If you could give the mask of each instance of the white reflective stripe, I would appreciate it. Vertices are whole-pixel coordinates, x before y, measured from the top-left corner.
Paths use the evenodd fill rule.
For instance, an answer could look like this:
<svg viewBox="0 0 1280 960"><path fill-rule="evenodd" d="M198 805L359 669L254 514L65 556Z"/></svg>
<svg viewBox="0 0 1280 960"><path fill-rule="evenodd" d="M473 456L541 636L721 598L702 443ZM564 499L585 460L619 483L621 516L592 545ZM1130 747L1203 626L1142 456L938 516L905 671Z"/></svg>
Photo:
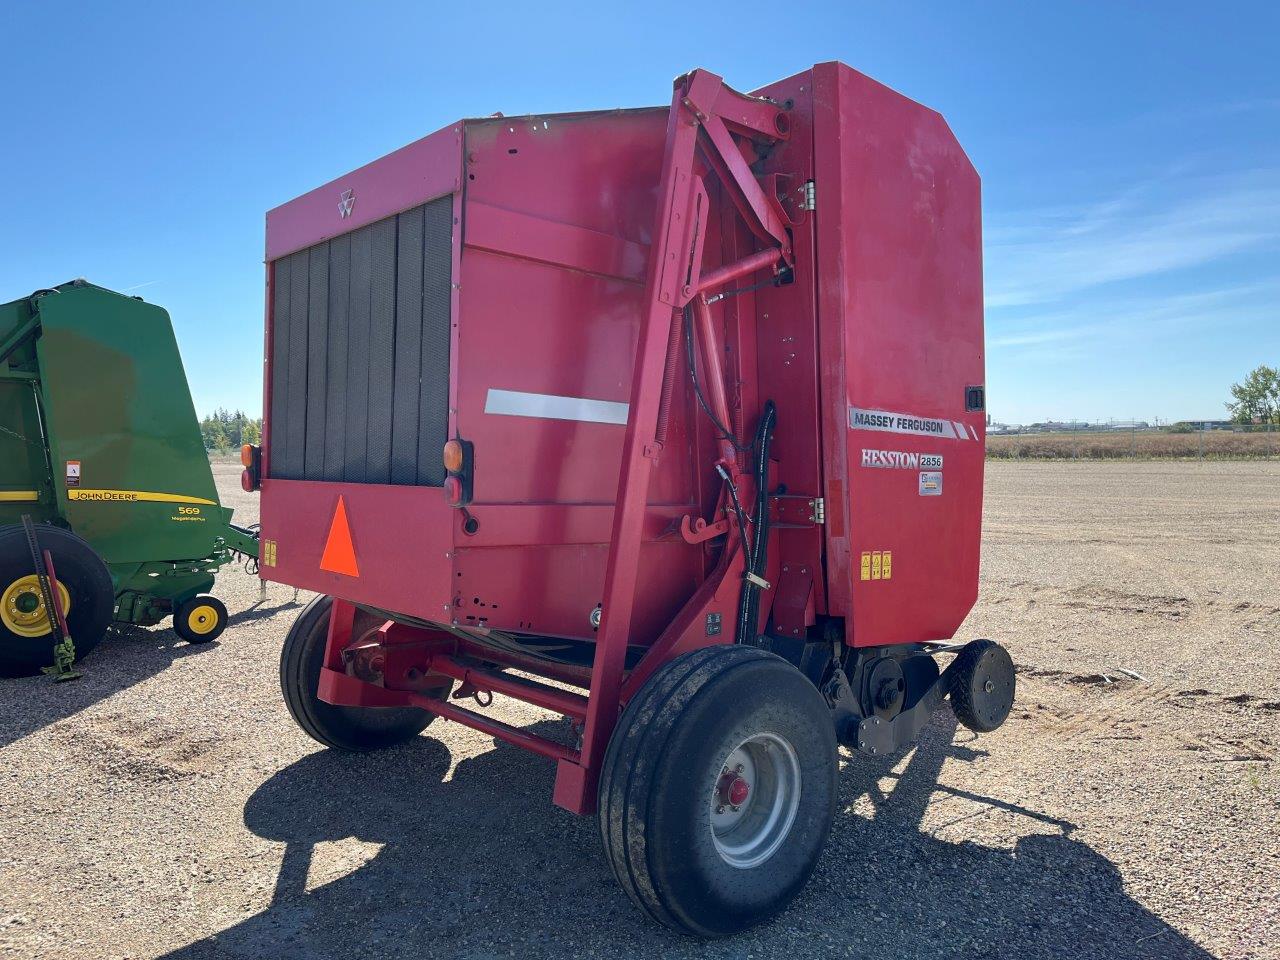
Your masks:
<svg viewBox="0 0 1280 960"><path fill-rule="evenodd" d="M951 421L956 431L958 438L968 441L970 437L964 424L957 421Z"/></svg>
<svg viewBox="0 0 1280 960"><path fill-rule="evenodd" d="M975 441L982 441L980 436L974 427L970 425L969 429L972 434Z"/></svg>
<svg viewBox="0 0 1280 960"><path fill-rule="evenodd" d="M489 388L484 411L488 414L552 419L625 425L628 417L629 403Z"/></svg>

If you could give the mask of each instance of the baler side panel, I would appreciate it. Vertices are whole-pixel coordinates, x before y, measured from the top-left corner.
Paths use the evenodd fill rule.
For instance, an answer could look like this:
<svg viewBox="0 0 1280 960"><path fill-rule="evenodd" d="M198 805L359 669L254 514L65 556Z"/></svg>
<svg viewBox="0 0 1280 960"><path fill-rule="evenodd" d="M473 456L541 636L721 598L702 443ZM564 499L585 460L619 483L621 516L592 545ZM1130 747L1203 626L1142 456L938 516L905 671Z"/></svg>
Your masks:
<svg viewBox="0 0 1280 960"><path fill-rule="evenodd" d="M777 406L777 423L770 455L777 460L777 480L794 496L821 497L823 492L819 362L816 296L816 244L813 212L806 210L806 183L813 179L813 74L807 71L755 92L781 103L792 102L790 138L772 147L761 172L778 175L777 192L784 208L795 222L791 229L795 260L793 283L782 286L766 286L755 293L755 333L760 404L772 398ZM802 582L809 580L809 602L775 594L775 601L800 607L774 608L774 631L787 636L800 636L816 615L827 612L825 580L822 574L823 538L822 527L777 526L771 533L771 552Z"/></svg>
<svg viewBox="0 0 1280 960"><path fill-rule="evenodd" d="M840 188L834 205L819 180L819 243L823 284L836 283L840 293L827 301L843 325L846 394L825 411L848 429L843 466L847 479L851 553L847 572L832 564L829 577L845 576L852 589L852 642L859 646L936 640L953 637L977 596L984 452L984 412L966 410L966 387L983 384L984 370L979 178L942 117L845 66L819 66L819 149L839 150L824 169L839 170ZM942 457L941 467L917 458Z"/></svg>
<svg viewBox="0 0 1280 960"><path fill-rule="evenodd" d="M38 343L42 390L57 493L68 521L111 564L202 558L211 554L224 520L170 319L165 310L131 297L87 285L66 287L39 300L42 333ZM79 462L79 483L67 484L67 463Z"/></svg>
<svg viewBox="0 0 1280 960"><path fill-rule="evenodd" d="M38 398L39 383L33 335L24 333L30 326L32 317L28 300L24 299L0 305L0 347L10 355L0 360L0 526L20 522L24 513L43 519L54 512L54 498L46 450L39 419Z"/></svg>
<svg viewBox="0 0 1280 960"><path fill-rule="evenodd" d="M23 513L42 519L51 513L53 505L52 488L39 423L36 396L37 381L25 379L5 379L0 376L0 526L20 522Z"/></svg>
<svg viewBox="0 0 1280 960"><path fill-rule="evenodd" d="M474 500L469 510L480 526L474 537L457 532L455 556L456 613L461 623L590 639L595 635L590 615L600 605L639 319L644 303L643 275L661 165L667 110L641 110L566 116L508 118L467 122L464 237L459 288L457 430L475 447ZM654 638L700 583L705 554L678 537L678 516L699 513L702 485L690 453L698 441L688 389L679 389L673 404L665 455L654 470L648 497L653 515L641 546L640 581L647 602L634 620L634 643Z"/></svg>

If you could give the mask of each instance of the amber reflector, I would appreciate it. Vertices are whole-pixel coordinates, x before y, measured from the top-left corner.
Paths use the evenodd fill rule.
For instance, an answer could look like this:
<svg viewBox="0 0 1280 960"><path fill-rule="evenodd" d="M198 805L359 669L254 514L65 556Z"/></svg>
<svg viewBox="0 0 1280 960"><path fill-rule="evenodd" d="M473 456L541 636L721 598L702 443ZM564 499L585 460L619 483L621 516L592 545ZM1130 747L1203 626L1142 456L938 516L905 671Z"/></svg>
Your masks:
<svg viewBox="0 0 1280 960"><path fill-rule="evenodd" d="M462 443L456 440L450 440L443 447L443 464L446 470L451 473L457 473L462 470L464 463L464 452Z"/></svg>

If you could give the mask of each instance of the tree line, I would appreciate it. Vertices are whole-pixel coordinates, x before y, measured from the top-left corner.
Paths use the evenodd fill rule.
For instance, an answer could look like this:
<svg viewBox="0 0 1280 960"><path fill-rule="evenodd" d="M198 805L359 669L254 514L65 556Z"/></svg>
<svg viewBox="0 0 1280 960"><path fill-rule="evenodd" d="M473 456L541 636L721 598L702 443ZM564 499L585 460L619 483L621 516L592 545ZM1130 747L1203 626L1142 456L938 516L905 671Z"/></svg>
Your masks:
<svg viewBox="0 0 1280 960"><path fill-rule="evenodd" d="M1234 421L1243 424L1280 424L1280 369L1265 365L1260 365L1246 376L1241 382L1233 384L1230 389L1233 399L1225 404Z"/></svg>
<svg viewBox="0 0 1280 960"><path fill-rule="evenodd" d="M233 412L220 408L201 420L200 427L203 441L207 450L221 452L238 449L245 443L260 444L262 431L262 419L249 417L240 410Z"/></svg>

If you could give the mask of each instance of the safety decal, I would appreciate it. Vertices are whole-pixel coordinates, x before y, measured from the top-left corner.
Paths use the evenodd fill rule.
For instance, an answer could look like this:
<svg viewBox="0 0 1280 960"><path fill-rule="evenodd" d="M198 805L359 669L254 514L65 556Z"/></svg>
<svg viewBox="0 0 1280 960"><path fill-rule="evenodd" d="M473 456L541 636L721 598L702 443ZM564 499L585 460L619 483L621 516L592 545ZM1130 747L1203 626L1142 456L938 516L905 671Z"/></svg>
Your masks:
<svg viewBox="0 0 1280 960"><path fill-rule="evenodd" d="M892 578L892 551L862 551L860 561L860 580L868 581L888 580Z"/></svg>
<svg viewBox="0 0 1280 960"><path fill-rule="evenodd" d="M37 502L39 499L39 492L35 490L18 490L16 491L0 491L0 502Z"/></svg>
<svg viewBox="0 0 1280 960"><path fill-rule="evenodd" d="M943 472L923 471L919 474L919 496L938 496L942 495L943 489Z"/></svg>
<svg viewBox="0 0 1280 960"><path fill-rule="evenodd" d="M263 565L273 567L277 565L277 541L268 539L261 542L261 561Z"/></svg>
<svg viewBox="0 0 1280 960"><path fill-rule="evenodd" d="M344 497L340 495L337 502L325 546L321 558L320 569L356 578L360 576L359 568L346 509Z"/></svg>
<svg viewBox="0 0 1280 960"><path fill-rule="evenodd" d="M939 418L924 417L912 414L859 408L849 406L849 429L877 431L970 441L979 439L975 430L960 422Z"/></svg>
<svg viewBox="0 0 1280 960"><path fill-rule="evenodd" d="M75 460L67 460L65 467L65 483L68 488L78 487L81 480L81 461Z"/></svg>
<svg viewBox="0 0 1280 960"><path fill-rule="evenodd" d="M69 500L80 502L151 502L196 504L216 506L216 502L208 499L178 494L144 491L89 489L68 489L67 495Z"/></svg>

